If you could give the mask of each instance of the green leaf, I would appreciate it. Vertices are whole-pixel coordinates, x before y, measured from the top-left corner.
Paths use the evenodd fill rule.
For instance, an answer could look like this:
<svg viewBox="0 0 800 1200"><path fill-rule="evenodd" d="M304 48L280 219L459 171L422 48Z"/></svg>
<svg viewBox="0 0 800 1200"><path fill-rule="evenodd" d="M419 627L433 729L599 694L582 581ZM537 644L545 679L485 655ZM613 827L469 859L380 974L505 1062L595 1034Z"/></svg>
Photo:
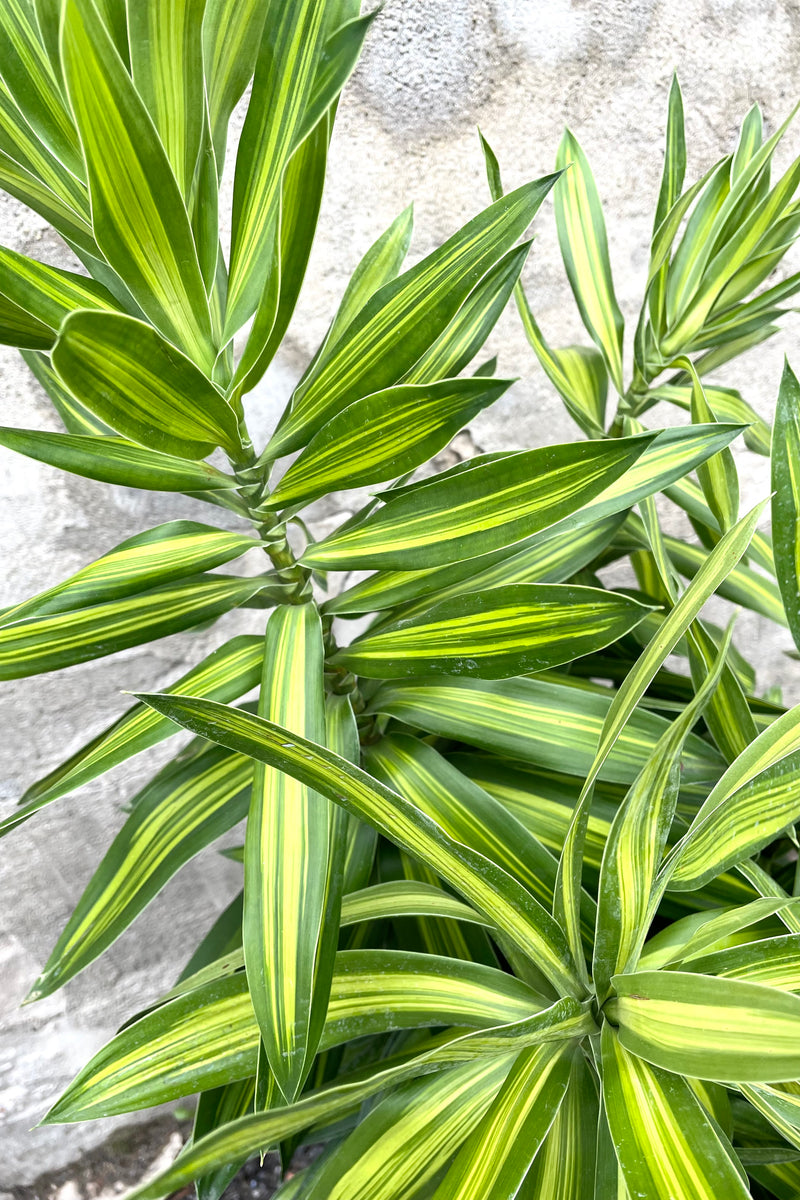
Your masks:
<svg viewBox="0 0 800 1200"><path fill-rule="evenodd" d="M800 1148L800 1096L797 1091L797 1083L787 1085L745 1084L740 1085L741 1092L750 1102L790 1144L796 1148Z"/></svg>
<svg viewBox="0 0 800 1200"><path fill-rule="evenodd" d="M499 678L548 669L596 651L625 635L651 610L625 595L593 588L539 584L518 584L468 592L464 595L436 603L422 615L402 618L383 625L379 632L365 634L334 654L331 661L366 677L386 679L435 674Z"/></svg>
<svg viewBox="0 0 800 1200"><path fill-rule="evenodd" d="M616 300L611 273L605 224L600 199L588 160L573 134L566 129L558 151L556 165L566 172L554 193L554 207L561 251L568 277L585 326L603 354L612 380L619 394L623 393L622 364L623 318Z"/></svg>
<svg viewBox="0 0 800 1200"><path fill-rule="evenodd" d="M78 249L90 253L98 254L88 216L75 211L74 207L49 186L42 182L34 171L19 162L5 150L0 149L0 185L4 191L34 211L57 230L61 235Z"/></svg>
<svg viewBox="0 0 800 1200"><path fill-rule="evenodd" d="M249 536L220 530L194 522L173 521L130 538L65 581L32 598L4 610L0 619L0 625L6 625L34 615L41 616L70 611L136 594L181 578L210 570L241 555L258 544Z"/></svg>
<svg viewBox="0 0 800 1200"><path fill-rule="evenodd" d="M308 0L289 5L269 0L250 101L238 149L234 182L231 252L224 340L228 339L258 307L264 288L277 230L283 171L293 150L309 130L302 131L302 123L311 93L325 30L324 5Z"/></svg>
<svg viewBox="0 0 800 1200"><path fill-rule="evenodd" d="M439 825L454 841L463 843L484 856L523 884L544 907L552 905L556 861L513 815L478 786L465 777L433 748L421 740L402 733L392 733L364 750L364 768L415 805Z"/></svg>
<svg viewBox="0 0 800 1200"><path fill-rule="evenodd" d="M330 980L321 978L318 971L326 896L326 870L330 824L328 801L300 782L259 762L256 767L245 846L244 945L248 982L267 1057L274 1079L288 1102L295 1098L317 1050L313 1039L312 1006L325 1007ZM325 729L323 676L324 654L320 619L313 604L280 606L271 616L267 626L259 714L280 723L293 733L324 743Z"/></svg>
<svg viewBox="0 0 800 1200"><path fill-rule="evenodd" d="M674 849L662 870L672 890L693 890L732 865L744 860L775 837L799 816L800 810L797 782L800 771L800 732L797 709L792 709L770 724L734 761L710 793L695 817L688 831Z"/></svg>
<svg viewBox="0 0 800 1200"><path fill-rule="evenodd" d="M726 448L710 458L698 467L697 475L709 508L717 520L720 529L724 532L733 526L738 518L739 502L739 492L738 477L734 460L730 449ZM712 424L716 418L710 407L697 371L689 358L678 358L673 365L682 366L690 374L692 381L691 408L691 418L694 424Z"/></svg>
<svg viewBox="0 0 800 1200"><path fill-rule="evenodd" d="M453 1152L478 1128L513 1065L513 1058L501 1056L465 1064L426 1078L406 1083L381 1101L363 1120L333 1155L311 1189L310 1200L331 1196L358 1196L360 1200L394 1200L414 1194L445 1165ZM403 1150L398 1149L398 1130L402 1130Z"/></svg>
<svg viewBox="0 0 800 1200"><path fill-rule="evenodd" d="M593 1195L597 1132L598 1102L596 1087L583 1055L573 1054L567 1089L546 1139L537 1154L519 1193L520 1200L585 1200ZM597 1200L611 1200L608 1195Z"/></svg>
<svg viewBox="0 0 800 1200"><path fill-rule="evenodd" d="M507 548L474 559L425 572L378 572L326 601L324 612L340 614L370 612L395 607L405 602L421 597L404 615L409 616L427 610L429 594L435 593L438 602L474 590L532 582L560 583L577 573L605 549L624 520L623 514L614 514L574 531L551 533L550 529L522 542L527 548L513 553Z"/></svg>
<svg viewBox="0 0 800 1200"><path fill-rule="evenodd" d="M73 911L44 968L28 996L29 1001L51 994L96 958L115 941L178 870L196 854L247 815L253 762L212 746L187 763L172 763L132 800L132 810Z"/></svg>
<svg viewBox="0 0 800 1200"><path fill-rule="evenodd" d="M774 914L785 912L790 905L797 912L800 908L800 899L764 897L732 908L693 913L668 925L648 940L640 959L640 969L656 969L675 963L685 964L701 957L741 932L765 920Z"/></svg>
<svg viewBox="0 0 800 1200"><path fill-rule="evenodd" d="M575 1048L568 1044L547 1044L524 1051L515 1061L500 1090L479 1123L462 1146L434 1195L434 1200L513 1200L557 1114L568 1085Z"/></svg>
<svg viewBox="0 0 800 1200"><path fill-rule="evenodd" d="M692 582L675 604L617 691L606 715L593 764L586 777L562 854L554 909L567 931L574 954L581 943L578 920L583 847L592 787L614 745L660 667L723 579L746 551L763 507L762 503L724 535Z"/></svg>
<svg viewBox="0 0 800 1200"><path fill-rule="evenodd" d="M656 749L621 805L612 825L605 848L598 887L598 913L592 973L598 997L604 999L609 989L611 977L635 964L653 914L652 892L664 847L674 818L680 779L680 754L686 737L701 715L719 681L732 631L728 631L726 642L698 692L660 740Z"/></svg>
<svg viewBox="0 0 800 1200"><path fill-rule="evenodd" d="M205 575L196 575L131 596L53 615L34 616L0 627L0 679L7 680L26 677L63 668L110 654L181 631L214 619L238 606L259 590L260 579Z"/></svg>
<svg viewBox="0 0 800 1200"><path fill-rule="evenodd" d="M418 360L404 378L404 383L422 383L457 374L466 368L485 343L507 303L527 258L531 241L511 249L491 268L475 287L439 337ZM481 371L484 377L494 373Z"/></svg>
<svg viewBox="0 0 800 1200"><path fill-rule="evenodd" d="M224 161L229 120L235 107L253 76L268 7L260 0L206 0L203 28L203 53L210 120L215 157L220 170Z"/></svg>
<svg viewBox="0 0 800 1200"><path fill-rule="evenodd" d="M184 199L188 197L195 171L203 133L204 103L202 42L201 37L205 0L142 0L129 8L128 27L132 79L137 91L149 112L173 170Z"/></svg>
<svg viewBox="0 0 800 1200"><path fill-rule="evenodd" d="M594 443L577 443L522 452L482 465L454 477L435 478L417 491L387 502L378 512L345 532L338 532L307 549L301 560L307 565L323 569L385 566L398 569L419 569L473 557L516 542L570 515L620 477L640 456L651 438L645 437Z"/></svg>
<svg viewBox="0 0 800 1200"><path fill-rule="evenodd" d="M560 931L546 911L512 878L481 855L454 841L439 825L421 813L413 804L328 750L263 719L221 705L170 695L148 695L146 702L166 716L207 737L278 768L364 819L395 843L428 865L497 926L521 952L532 957L541 971L562 994L575 994L575 982Z"/></svg>
<svg viewBox="0 0 800 1200"><path fill-rule="evenodd" d="M209 374L215 360L207 299L188 216L168 158L149 115L91 0L65 0L62 28L62 54L68 91L86 162L95 234L108 263L118 272L149 319Z"/></svg>
<svg viewBox="0 0 800 1200"><path fill-rule="evenodd" d="M279 482L270 497L270 504L278 508L307 502L321 495L341 489L382 482L399 476L424 463L450 442L460 429L507 390L511 381L479 378L445 380L424 385L400 385L358 400L333 417L315 436Z"/></svg>
<svg viewBox="0 0 800 1200"><path fill-rule="evenodd" d="M198 1100L191 1140L196 1142L217 1129L251 1112L254 1106L255 1078L251 1077L202 1093ZM226 1189L243 1164L242 1160L236 1161L207 1174L197 1181L197 1200L220 1200Z"/></svg>
<svg viewBox="0 0 800 1200"><path fill-rule="evenodd" d="M675 971L649 971L615 976L612 982L617 994L608 1014L619 1026L620 1041L628 1051L667 1071L725 1082L764 1082L795 1079L800 1073L800 997L755 983Z"/></svg>
<svg viewBox="0 0 800 1200"><path fill-rule="evenodd" d="M40 37L33 5L25 0L7 0L0 10L0 54L2 58L4 81L13 94L30 126L65 167L81 178L83 168L76 132L60 86Z"/></svg>
<svg viewBox="0 0 800 1200"><path fill-rule="evenodd" d="M11 450L70 473L112 484L154 491L181 492L199 492L224 490L236 488L236 480L206 463L196 462L148 450L119 438L56 433L34 430L0 427L0 444Z"/></svg>
<svg viewBox="0 0 800 1200"><path fill-rule="evenodd" d="M670 89L663 170L653 227L653 239L655 239L660 228L680 198L684 183L686 163L686 152L683 101L678 76L674 73ZM667 268L665 263L648 285L648 299L651 318L658 334L663 331L665 295Z"/></svg>
<svg viewBox="0 0 800 1200"><path fill-rule="evenodd" d="M561 1000L544 1012L515 1024L497 1027L489 1033L479 1031L461 1036L375 1073L306 1096L293 1105L244 1118L207 1137L184 1153L172 1167L131 1196L130 1200L158 1200L211 1167L255 1152L313 1124L332 1120L380 1091L448 1064L469 1061L483 1053L500 1054L506 1049L518 1052L528 1045L547 1040L580 1035L587 1030L586 1016L574 1001Z"/></svg>
<svg viewBox="0 0 800 1200"><path fill-rule="evenodd" d="M467 680L421 680L397 681L383 685L370 702L370 708L436 735L477 746L511 759L584 778L592 767L599 738L612 703L610 696L550 681L519 678L501 681ZM664 718L643 710L635 710L600 769L599 778L630 785L645 765L658 740L668 727ZM683 764L683 782L716 779L724 763L713 749L695 735L688 736Z"/></svg>
<svg viewBox="0 0 800 1200"><path fill-rule="evenodd" d="M76 308L114 310L118 307L112 295L100 284L84 276L49 266L0 246L0 292L5 299L18 306L54 331L58 330L65 317Z"/></svg>
<svg viewBox="0 0 800 1200"><path fill-rule="evenodd" d="M91 243L90 215L88 193L84 182L71 172L58 157L54 156L33 130L18 106L14 96L5 83L0 82L0 146L7 155L39 181L73 211L74 216L84 221L87 235ZM56 27L56 41L59 31Z"/></svg>
<svg viewBox="0 0 800 1200"><path fill-rule="evenodd" d="M693 959L685 968L704 974L712 975L758 983L788 991L800 992L800 934L785 934L780 936L749 942L741 946L733 946Z"/></svg>
<svg viewBox="0 0 800 1200"><path fill-rule="evenodd" d="M613 1143L630 1196L647 1200L674 1200L678 1197L695 1200L749 1200L750 1194L732 1160L732 1154L685 1079L652 1066L627 1051L623 1035L619 1037L609 1024L604 1024L602 1038L603 1096Z"/></svg>
<svg viewBox="0 0 800 1200"><path fill-rule="evenodd" d="M148 706L136 704L111 725L51 772L27 789L16 812L0 825L0 833L19 823L41 807L95 778L176 732L174 723L158 714ZM186 693L212 697L224 701L234 700L258 685L261 676L263 657L263 637L241 636L226 642L171 686Z"/></svg>
<svg viewBox="0 0 800 1200"><path fill-rule="evenodd" d="M238 957L214 965L224 973L170 999L125 1027L85 1066L46 1117L50 1123L80 1120L136 1110L254 1074L259 1046L259 1028ZM496 968L423 954L382 950L341 952L337 957L323 1046L329 1048L358 1036L426 1026L452 1026L490 1030L500 1023L525 1021L541 1007L539 997L522 982Z"/></svg>
<svg viewBox="0 0 800 1200"><path fill-rule="evenodd" d="M33 316L24 308L3 296L0 296L0 344L32 350L49 350L53 344L54 336L51 328Z"/></svg>
<svg viewBox="0 0 800 1200"><path fill-rule="evenodd" d="M346 824L344 858L342 866L342 892L344 896L366 886L371 876L378 836L375 830L351 814L344 813ZM359 764L361 751L358 727L350 697L330 692L326 697L326 743L329 749L351 762ZM334 818L334 826L339 822Z"/></svg>
<svg viewBox="0 0 800 1200"><path fill-rule="evenodd" d="M359 312L339 341L324 367L305 388L302 384L295 392L292 410L273 436L268 449L273 458L301 447L335 414L355 400L400 381L445 329L474 287L526 229L555 180L555 175L526 185L478 215L437 250L395 280L382 286Z"/></svg>
<svg viewBox="0 0 800 1200"><path fill-rule="evenodd" d="M800 385L789 364L785 361L778 399L773 431L771 456L772 518L776 574L786 616L795 644L800 648L800 501Z"/></svg>
<svg viewBox="0 0 800 1200"><path fill-rule="evenodd" d="M92 411L124 435L157 451L191 459L203 459L220 445L235 457L241 449L237 418L230 405L198 368L158 334L150 325L119 313L76 312L65 320L52 354L53 365L68 388Z"/></svg>

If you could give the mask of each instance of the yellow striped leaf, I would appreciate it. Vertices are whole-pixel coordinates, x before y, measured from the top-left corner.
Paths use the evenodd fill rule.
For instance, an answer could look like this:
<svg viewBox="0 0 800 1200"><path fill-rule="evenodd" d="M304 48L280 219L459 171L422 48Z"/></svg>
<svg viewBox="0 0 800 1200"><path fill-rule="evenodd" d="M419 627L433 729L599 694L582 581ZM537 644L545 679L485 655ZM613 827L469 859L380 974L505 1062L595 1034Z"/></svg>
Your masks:
<svg viewBox="0 0 800 1200"><path fill-rule="evenodd" d="M755 941L701 956L684 965L686 969L700 973L747 981L794 992L800 991L800 935L794 933Z"/></svg>
<svg viewBox="0 0 800 1200"><path fill-rule="evenodd" d="M338 532L307 549L301 560L307 565L324 569L386 566L397 569L419 569L473 557L519 541L573 513L620 477L640 457L651 438L647 436L594 443L577 443L522 452L483 464L454 477L434 479L418 490L388 502L378 512L345 532Z"/></svg>
<svg viewBox="0 0 800 1200"><path fill-rule="evenodd" d="M62 91L40 36L34 7L30 0L5 0L0 10L0 56L2 60L4 81L19 103L27 121L56 157L79 178L83 169L76 131Z"/></svg>
<svg viewBox="0 0 800 1200"><path fill-rule="evenodd" d="M797 1090L797 1083L792 1083L787 1085L745 1084L740 1085L741 1092L750 1102L791 1145L800 1150L800 1095Z"/></svg>
<svg viewBox="0 0 800 1200"><path fill-rule="evenodd" d="M730 628L726 640L697 694L662 737L649 761L620 806L606 842L598 889L598 912L592 975L601 1003L608 993L611 977L635 964L660 896L653 896L653 889L661 858L674 818L680 780L680 756L685 739L702 714L719 681L732 633Z"/></svg>
<svg viewBox="0 0 800 1200"><path fill-rule="evenodd" d="M331 417L354 400L390 386L404 376L446 328L476 284L526 229L556 179L554 175L521 187L474 218L437 250L395 280L384 285L375 293L347 328L324 367L307 386L300 385L294 395L292 409L271 440L268 451L273 458L301 447Z"/></svg>
<svg viewBox="0 0 800 1200"><path fill-rule="evenodd" d="M257 544L250 536L214 529L194 522L177 521L164 524L128 539L99 559L85 567L65 581L32 598L4 610L0 624L6 625L31 616L44 616L74 610L136 594L181 578L210 570L241 555Z"/></svg>
<svg viewBox="0 0 800 1200"><path fill-rule="evenodd" d="M35 177L67 206L74 210L74 217L84 222L88 242L92 244L90 211L88 194L85 183L74 175L42 142L28 123L20 110L12 93L4 83L0 82L0 146L4 152Z"/></svg>
<svg viewBox="0 0 800 1200"><path fill-rule="evenodd" d="M100 284L87 277L49 266L0 246L0 294L38 319L54 331L58 330L65 317L75 309L116 310L117 306L113 296Z"/></svg>
<svg viewBox="0 0 800 1200"><path fill-rule="evenodd" d="M604 356L613 383L620 395L624 390L622 376L622 347L624 323L614 292L602 206L588 160L573 134L567 129L558 150L556 165L565 173L554 193L554 206L560 246L567 274L585 326Z"/></svg>
<svg viewBox="0 0 800 1200"><path fill-rule="evenodd" d="M76 212L73 207L26 166L21 164L7 151L0 149L0 185L4 191L40 215L80 251L97 254L97 246L87 217Z"/></svg>
<svg viewBox="0 0 800 1200"><path fill-rule="evenodd" d="M375 885L351 892L342 898L341 923L343 927L387 916L422 915L464 921L468 923L486 925L485 918L440 888L430 884L414 880L400 880Z"/></svg>
<svg viewBox="0 0 800 1200"><path fill-rule="evenodd" d="M200 149L203 130L204 102L202 44L201 37L205 0L140 0L128 9L128 27L132 79L137 91L149 111L184 198L188 197Z"/></svg>
<svg viewBox="0 0 800 1200"><path fill-rule="evenodd" d="M210 121L215 158L220 170L224 161L229 120L235 107L253 75L267 12L267 8L262 0L207 0L203 21L203 55Z"/></svg>
<svg viewBox="0 0 800 1200"><path fill-rule="evenodd" d="M549 1132L533 1163L519 1192L520 1200L585 1200L593 1196L598 1118L598 1099L594 1081L583 1055L573 1054L567 1089ZM597 1194L597 1200L612 1200L607 1194Z"/></svg>
<svg viewBox="0 0 800 1200"><path fill-rule="evenodd" d="M149 694L146 701L163 714L198 733L278 768L367 821L402 848L428 865L505 934L517 949L530 957L561 994L578 995L569 956L565 951L562 935L550 916L521 885L483 856L458 843L407 800L329 751L264 719L220 705L184 697Z"/></svg>
<svg viewBox="0 0 800 1200"><path fill-rule="evenodd" d="M653 240L657 236L659 229L680 198L685 177L686 157L683 99L677 75L673 74L669 97L663 172L653 227ZM664 330L664 311L667 268L664 264L652 279L648 281L648 300L650 316L658 337Z"/></svg>
<svg viewBox="0 0 800 1200"><path fill-rule="evenodd" d="M53 351L52 363L62 380L84 405L124 435L154 450L191 459L203 459L219 446L235 457L242 450L236 414L221 394L193 363L150 326L124 314L81 311L66 318Z"/></svg>
<svg viewBox="0 0 800 1200"><path fill-rule="evenodd" d="M192 1132L192 1141L196 1142L213 1131L251 1112L254 1106L255 1078L253 1077L201 1093L198 1100ZM205 1175L196 1181L197 1200L219 1200L235 1175L239 1172L244 1162L237 1160Z"/></svg>
<svg viewBox="0 0 800 1200"><path fill-rule="evenodd" d="M800 899L764 897L727 909L697 912L671 923L648 940L640 959L640 970L656 969L675 963L686 964L727 943L730 938L776 914L781 915L790 905L796 913L800 910Z"/></svg>
<svg viewBox="0 0 800 1200"><path fill-rule="evenodd" d="M298 135L310 96L325 30L324 5L308 0L289 5L269 0L253 85L253 89L238 149L234 185L231 255L224 340L228 339L257 308L264 288L276 233L282 175L290 156L300 139Z"/></svg>
<svg viewBox="0 0 800 1200"><path fill-rule="evenodd" d="M678 1197L695 1200L749 1200L750 1193L734 1163L731 1150L709 1118L686 1080L679 1075L660 1070L626 1051L623 1039L606 1023L602 1036L603 1098L613 1143L630 1196L647 1200L674 1200Z"/></svg>
<svg viewBox="0 0 800 1200"><path fill-rule="evenodd" d="M612 697L545 680L519 679L496 681L450 680L397 681L383 685L369 704L371 711L382 713L439 736L462 741L509 758L585 778L592 764L597 743L611 704ZM667 722L658 715L637 708L600 769L599 779L628 784L632 783L646 763L660 736L667 730ZM717 778L724 765L720 755L699 738L689 734L683 765L685 782Z"/></svg>
<svg viewBox="0 0 800 1200"><path fill-rule="evenodd" d="M54 336L52 329L32 315L25 309L4 296L0 296L0 344L33 350L49 350L53 344Z"/></svg>
<svg viewBox="0 0 800 1200"><path fill-rule="evenodd" d="M477 1126L464 1143L435 1193L433 1200L514 1200L531 1164L557 1115L568 1085L575 1048L568 1044L547 1044L524 1051L514 1062L499 1091Z"/></svg>
<svg viewBox="0 0 800 1200"><path fill-rule="evenodd" d="M345 814L346 824L344 859L342 866L342 892L344 896L366 886L371 876L378 836L374 829L351 814ZM326 697L326 745L341 757L358 764L361 751L358 728L350 697L330 692ZM333 817L334 826L338 824L337 819Z"/></svg>
<svg viewBox="0 0 800 1200"><path fill-rule="evenodd" d="M772 519L776 574L785 613L795 644L800 646L800 384L786 361L781 381L773 430L771 457Z"/></svg>
<svg viewBox="0 0 800 1200"><path fill-rule="evenodd" d="M330 660L363 676L384 679L436 674L498 678L548 669L601 649L630 631L651 610L623 594L566 585L518 584L475 591L437 603L420 616L404 617L382 626L379 632L364 634L346 647L337 650Z"/></svg>
<svg viewBox="0 0 800 1200"><path fill-rule="evenodd" d="M338 1115L348 1112L376 1093L447 1064L469 1061L481 1053L496 1054L512 1047L518 1053L527 1043L580 1035L590 1028L585 1015L575 1001L561 1000L542 1013L512 1025L500 1026L488 1033L476 1031L434 1046L413 1057L351 1081L307 1095L293 1105L243 1118L221 1130L216 1131L185 1152L173 1166L131 1196L131 1200L157 1200L214 1166L246 1156L319 1122L335 1120Z"/></svg>
<svg viewBox="0 0 800 1200"><path fill-rule="evenodd" d="M33 812L175 733L175 724L143 704L136 704L105 730L61 764L27 789L16 812L0 825L0 832L26 819ZM239 636L225 643L171 686L187 693L228 701L236 699L256 687L261 677L263 657L263 638L255 636Z"/></svg>
<svg viewBox="0 0 800 1200"><path fill-rule="evenodd" d="M474 590L530 582L561 583L577 573L605 549L624 520L623 514L614 514L575 531L551 533L550 529L520 543L527 549L517 549L513 554L508 548L460 563L425 572L378 572L326 601L323 611L340 614L381 611L422 597L405 610L404 615L426 611L432 592L440 601Z"/></svg>
<svg viewBox="0 0 800 1200"><path fill-rule="evenodd" d="M800 812L797 783L800 767L800 729L797 709L792 709L770 724L734 761L713 789L695 817L688 831L672 852L663 869L672 890L693 890L728 867L748 858L795 820Z"/></svg>
<svg viewBox="0 0 800 1200"><path fill-rule="evenodd" d="M370 1112L326 1163L310 1193L310 1198L337 1200L358 1196L360 1200L395 1200L415 1194L427 1182L434 1179L456 1149L476 1130L513 1066L513 1057L500 1056L462 1065L429 1077L406 1083L384 1099Z"/></svg>
<svg viewBox="0 0 800 1200"><path fill-rule="evenodd" d="M312 1007L317 1004L325 1007L330 979L320 978L319 965L326 898L326 875L329 851L330 819L328 800L301 782L259 761L256 766L245 846L244 943L248 982L270 1069L287 1102L296 1097L317 1050L312 1039ZM274 612L267 625L259 714L304 737L324 743L325 733L323 673L324 654L320 621L313 604L283 606Z"/></svg>
<svg viewBox="0 0 800 1200"><path fill-rule="evenodd" d="M196 854L246 816L254 764L249 760L212 746L184 765L178 760L156 776L132 801L131 813L89 883L28 996L29 1001L51 994L96 958L115 941L178 870Z"/></svg>
<svg viewBox="0 0 800 1200"><path fill-rule="evenodd" d="M618 1024L620 1041L628 1051L668 1071L724 1082L770 1082L795 1079L800 1075L800 996L755 983L675 971L649 971L615 976L613 982L617 997L609 1005L609 1016Z"/></svg>
<svg viewBox="0 0 800 1200"><path fill-rule="evenodd" d="M0 445L39 461L77 475L117 485L154 491L198 492L228 490L236 487L236 480L207 464L155 452L118 438L55 433L35 430L0 427Z"/></svg>
<svg viewBox="0 0 800 1200"><path fill-rule="evenodd" d="M197 575L132 596L54 615L34 616L0 627L0 680L23 678L84 662L187 629L213 619L238 606L259 590L260 582L257 578Z"/></svg>
<svg viewBox="0 0 800 1200"><path fill-rule="evenodd" d="M48 1122L72 1121L131 1111L254 1074L259 1044L259 1031L245 977L241 970L232 970L160 1005L120 1031L82 1070L47 1115ZM362 1035L435 1025L490 1030L496 1025L524 1021L541 1008L540 998L524 984L496 968L423 954L383 951L340 951L334 976L323 1043L328 1048ZM150 1047L144 1060L143 1047Z"/></svg>
<svg viewBox="0 0 800 1200"><path fill-rule="evenodd" d="M105 257L124 281L148 318L204 370L210 372L216 356L211 341L210 315L192 232L178 184L152 121L91 0L66 0L63 13L62 52L67 87L86 162L95 234Z"/></svg>
<svg viewBox="0 0 800 1200"><path fill-rule="evenodd" d="M512 381L477 378L443 380L435 383L397 386L357 401L332 418L315 436L279 482L270 497L270 504L278 508L307 502L323 494L341 489L382 482L399 476L424 463L450 442L459 430L506 391Z"/></svg>

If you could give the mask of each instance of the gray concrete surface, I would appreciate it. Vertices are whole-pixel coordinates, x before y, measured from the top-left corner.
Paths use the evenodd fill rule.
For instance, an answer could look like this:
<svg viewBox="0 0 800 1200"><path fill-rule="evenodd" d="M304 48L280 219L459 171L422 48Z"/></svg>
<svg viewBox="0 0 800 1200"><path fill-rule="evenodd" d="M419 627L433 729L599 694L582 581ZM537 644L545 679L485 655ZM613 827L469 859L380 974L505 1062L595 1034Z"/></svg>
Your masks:
<svg viewBox="0 0 800 1200"><path fill-rule="evenodd" d="M358 256L409 201L416 202L415 258L430 250L487 201L475 128L480 124L500 157L509 186L550 171L563 124L570 124L590 157L604 199L617 293L631 333L646 268L647 242L659 174L666 96L673 67L678 67L685 94L691 179L733 144L738 123L752 101L761 102L771 131L800 96L800 4L792 0L388 0L340 110L317 246L297 316L278 360L248 404L253 428L264 437L323 332ZM23 1011L17 1008L122 818L121 805L160 759L155 754L69 796L14 833L0 848L0 1191L62 1166L109 1134L109 1123L29 1131L59 1091L123 1018L170 983L196 941L237 887L238 868L211 851L186 868L122 939L102 959L55 997ZM236 614L211 633L187 634L48 677L3 686L0 696L0 801L5 812L24 787L103 727L126 706L120 690L165 685L232 630L255 627L254 616ZM35 593L132 534L198 506L78 480L0 451L3 569L0 575L0 606ZM510 448L568 439L574 432L509 310L490 341L504 371L521 379L472 429L473 441L484 448ZM561 268L551 210L547 205L536 225L537 239L525 277L541 325L555 345L584 338ZM772 410L784 351L800 362L795 318L781 335L719 378L736 385L765 416ZM47 403L13 350L1 350L0 377L4 424L57 428ZM0 201L0 242L52 263L67 263L68 257L38 219L7 198ZM740 624L740 642L757 658L764 686L777 679L794 692L797 667L784 657L789 638L748 617ZM766 494L765 463L746 453L739 456L746 502ZM343 494L319 509L320 527L353 503ZM782 157L798 151L799 126Z"/></svg>

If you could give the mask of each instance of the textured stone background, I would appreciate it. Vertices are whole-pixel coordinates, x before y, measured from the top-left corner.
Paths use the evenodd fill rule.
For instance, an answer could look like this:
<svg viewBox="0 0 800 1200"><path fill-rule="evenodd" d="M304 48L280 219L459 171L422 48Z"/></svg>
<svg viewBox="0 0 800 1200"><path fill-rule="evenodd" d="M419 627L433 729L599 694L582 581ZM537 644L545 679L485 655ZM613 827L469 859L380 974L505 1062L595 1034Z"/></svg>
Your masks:
<svg viewBox="0 0 800 1200"><path fill-rule="evenodd" d="M356 260L403 206L416 204L415 258L428 252L487 201L475 126L479 123L497 150L509 187L550 171L563 124L575 130L590 158L605 202L616 288L630 328L636 320L659 173L666 97L673 66L680 72L687 109L690 179L733 146L738 123L753 100L761 103L771 132L800 95L800 4L793 0L403 0L388 0L340 110L318 240L301 304L285 347L251 404L251 423L259 438L266 434L327 324ZM126 1015L167 987L202 933L237 887L238 868L211 851L187 867L112 950L56 997L21 1011L17 1008L122 818L121 805L155 768L155 755L62 800L10 836L0 851L0 1144L0 1191L62 1165L109 1134L109 1123L29 1131L62 1087ZM1 688L0 799L5 811L29 783L107 725L127 704L120 690L164 686L231 632L254 626L252 615L235 614L212 633L178 636L108 660ZM70 478L0 451L3 562L0 605L32 595L131 535L171 517L198 513L198 506ZM509 310L491 339L503 372L521 379L473 428L473 440L483 448L511 448L570 438L574 433ZM550 206L537 221L537 239L525 277L537 315L554 345L584 339L559 262ZM773 405L784 351L797 358L795 319L777 339L738 364L727 376L765 416ZM0 350L2 423L57 428L47 403L13 351ZM47 261L67 264L64 252L38 219L5 198L0 203L3 243ZM783 655L789 640L747 617L740 622L740 638L770 678L792 687L795 669ZM747 454L741 460L746 502L766 494L765 463ZM318 512L320 527L353 501L342 495Z"/></svg>

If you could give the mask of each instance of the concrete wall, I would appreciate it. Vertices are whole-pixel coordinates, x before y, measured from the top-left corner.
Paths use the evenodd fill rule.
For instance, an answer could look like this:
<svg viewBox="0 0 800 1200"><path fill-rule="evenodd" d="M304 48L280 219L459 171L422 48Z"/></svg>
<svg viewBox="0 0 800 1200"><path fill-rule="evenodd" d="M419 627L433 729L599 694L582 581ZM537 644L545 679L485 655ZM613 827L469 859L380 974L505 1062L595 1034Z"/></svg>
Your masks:
<svg viewBox="0 0 800 1200"><path fill-rule="evenodd" d="M253 429L263 437L325 329L350 272L365 249L407 202L416 202L415 258L428 252L487 201L476 130L479 123L499 154L508 186L549 172L564 123L571 125L590 157L604 199L617 294L631 329L638 311L660 163L666 96L673 67L678 67L686 99L691 179L733 144L738 123L752 101L761 102L771 131L800 96L800 5L791 0L389 0L340 109L319 236L299 312L279 358L250 404ZM0 1145L0 1190L63 1164L108 1134L108 1123L28 1132L49 1103L123 1018L170 984L198 937L233 894L240 870L211 851L187 867L113 949L57 996L31 1008L17 1009L122 818L121 805L162 759L157 753L71 795L15 832L0 846ZM0 797L5 812L26 785L104 727L127 706L121 690L166 685L233 630L258 627L252 616L236 614L211 633L182 635L90 665L1 688ZM3 568L0 578L0 605L32 595L132 534L198 506L74 479L3 452L0 456ZM472 429L472 440L483 448L512 448L571 438L573 431L509 310L491 340L503 371L521 379ZM537 315L554 345L584 339L560 264L550 206L537 221L537 239L525 277ZM765 416L773 406L783 351L799 360L794 320L782 335L725 374ZM4 424L57 428L49 406L13 351L0 351ZM1 242L49 262L67 264L67 255L39 221L9 199L0 200ZM793 688L794 668L783 655L789 638L766 632L755 619L744 618L740 637L764 669L763 684L773 676ZM765 463L748 454L740 458L747 502L766 493ZM318 512L321 526L353 502L342 495Z"/></svg>

